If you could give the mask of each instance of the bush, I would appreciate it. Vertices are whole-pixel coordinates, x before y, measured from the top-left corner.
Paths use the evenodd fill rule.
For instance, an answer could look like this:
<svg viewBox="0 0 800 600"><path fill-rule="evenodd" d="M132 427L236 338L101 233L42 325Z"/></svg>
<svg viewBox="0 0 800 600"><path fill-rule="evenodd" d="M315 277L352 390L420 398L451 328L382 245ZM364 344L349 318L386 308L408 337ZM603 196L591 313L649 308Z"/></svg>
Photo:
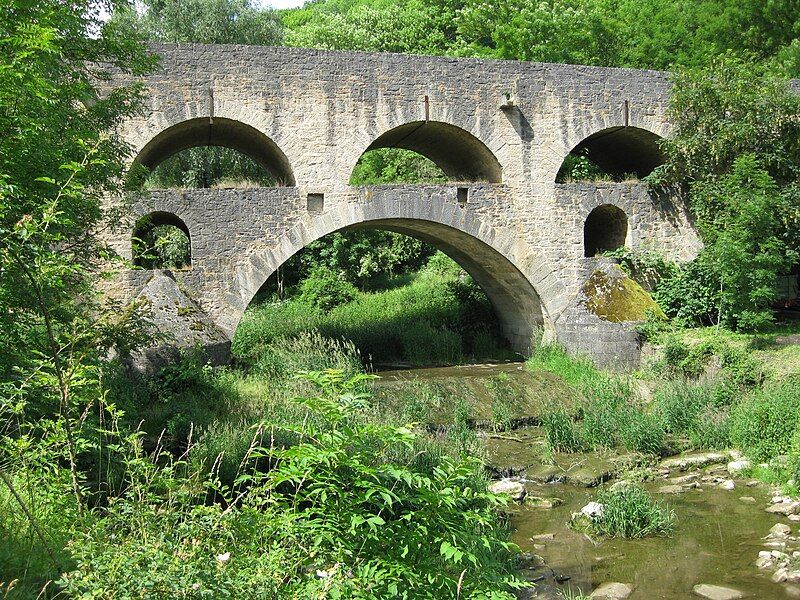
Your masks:
<svg viewBox="0 0 800 600"><path fill-rule="evenodd" d="M256 471L239 480L233 492L203 479L175 477L183 466L162 460L154 463L140 457L129 464L139 472L127 494L115 500L84 528L71 548L76 566L59 581L70 597L102 597L111 589L116 595L133 598L246 597L341 597L406 598L485 597L513 599L513 591L526 585L513 573L516 547L509 543L498 509L505 500L487 491L487 481L475 475L483 469L479 460L437 456L434 464L404 460L419 453L418 436L406 427L365 422L363 416L369 399L362 391L366 376L346 377L339 371L305 373L303 379L318 391L296 400L308 418L284 426L299 441L291 447L259 447L252 457L271 461L276 467L265 473ZM227 498L223 505L200 503L208 486ZM388 460L392 456L404 456L403 462Z"/></svg>
<svg viewBox="0 0 800 600"><path fill-rule="evenodd" d="M330 269L323 267L316 267L300 285L300 301L323 310L328 311L336 307L351 301L357 297L358 291L353 284L348 281L340 274Z"/></svg>
<svg viewBox="0 0 800 600"><path fill-rule="evenodd" d="M665 536L673 531L676 514L663 503L653 501L644 488L633 484L617 485L599 491L596 501L603 505L602 516L591 520L588 527L596 534L612 537L640 538L652 535Z"/></svg>
<svg viewBox="0 0 800 600"><path fill-rule="evenodd" d="M796 382L791 381L781 384L776 384L754 392L732 410L731 417L731 438L733 443L755 461L766 462L780 455L787 454L792 447L792 441L800 421L800 388Z"/></svg>

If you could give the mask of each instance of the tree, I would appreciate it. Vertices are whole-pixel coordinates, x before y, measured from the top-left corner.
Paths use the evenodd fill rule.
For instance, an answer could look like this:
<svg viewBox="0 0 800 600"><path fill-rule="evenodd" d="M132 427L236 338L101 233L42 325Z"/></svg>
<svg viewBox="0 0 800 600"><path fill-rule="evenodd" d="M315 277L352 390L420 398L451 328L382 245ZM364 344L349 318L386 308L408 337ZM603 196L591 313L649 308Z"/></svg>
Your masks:
<svg viewBox="0 0 800 600"><path fill-rule="evenodd" d="M777 274L786 273L800 261L800 118L800 98L789 89L787 82L767 74L765 67L752 65L730 55L703 68L683 71L676 75L669 113L676 132L662 144L669 161L651 175L651 182L673 181L687 184L690 202L705 248L698 259L711 267L719 279L718 321L743 329L755 329L771 321Z"/></svg>
<svg viewBox="0 0 800 600"><path fill-rule="evenodd" d="M275 11L258 7L250 0L143 0L140 11L131 6L123 6L113 14L112 21L119 27L147 40L162 42L183 42L256 45L279 45L282 40L281 22Z"/></svg>
<svg viewBox="0 0 800 600"><path fill-rule="evenodd" d="M98 296L96 285L111 254L96 238L96 233L109 225L109 215L119 191L128 149L114 133L116 125L139 109L140 94L137 88L98 89L111 68L136 75L154 65L143 46L100 19L100 6L89 0L66 2L59 0L9 0L0 7L0 452L0 479L25 509L15 489L15 472L28 472L28 495L37 493L36 477L48 473L58 496L74 496L69 515L82 513L87 486L80 465L91 445L82 433L103 398L99 365L113 347L123 352L142 340L133 312L110 305ZM47 469L30 470L30 464L47 465Z"/></svg>

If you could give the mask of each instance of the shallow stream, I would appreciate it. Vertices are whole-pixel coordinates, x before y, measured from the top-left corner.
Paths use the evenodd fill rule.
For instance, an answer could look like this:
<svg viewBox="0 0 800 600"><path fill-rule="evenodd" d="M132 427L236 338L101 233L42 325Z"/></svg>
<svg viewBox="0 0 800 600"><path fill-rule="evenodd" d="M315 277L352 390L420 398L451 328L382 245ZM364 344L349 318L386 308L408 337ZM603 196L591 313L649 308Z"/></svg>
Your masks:
<svg viewBox="0 0 800 600"><path fill-rule="evenodd" d="M759 571L755 564L759 551L766 550L764 537L777 522L797 527L785 517L765 512L772 494L766 485L735 478L735 489L722 489L717 482L726 466L717 464L697 471L698 487L675 493L663 493L658 490L671 482L662 477L645 485L655 498L668 504L678 517L673 535L635 540L619 539L593 539L568 527L570 516L593 499L596 485L611 479L626 457L618 455L559 455L543 460L543 435L531 417L515 430L497 434L485 430L481 433L495 477L511 476L525 484L528 497L557 498L564 502L552 508L533 507L524 503L511 506L510 517L514 540L524 552L535 554L531 578L540 580L534 598L560 598L569 593L587 595L603 582L621 582L634 585L631 600L659 599L672 600L692 598L695 584L708 584L735 588L747 598L763 599L800 597L800 587L771 582L772 570ZM484 390L494 388L484 380L499 377L513 390L527 389L535 381L533 395L561 394L564 390L548 385L550 374L530 373L519 363L382 372L380 376L388 388L421 381L464 394L478 416L492 413L479 404L494 401ZM540 405L527 392L523 403L528 411ZM687 475L673 470L670 476Z"/></svg>

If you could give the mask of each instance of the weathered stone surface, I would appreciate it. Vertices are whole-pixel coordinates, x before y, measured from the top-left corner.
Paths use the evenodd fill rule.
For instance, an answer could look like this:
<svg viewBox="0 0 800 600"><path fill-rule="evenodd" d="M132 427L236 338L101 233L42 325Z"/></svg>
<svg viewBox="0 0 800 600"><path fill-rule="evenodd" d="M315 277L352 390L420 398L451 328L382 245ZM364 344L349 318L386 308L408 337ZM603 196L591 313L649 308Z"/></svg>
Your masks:
<svg viewBox="0 0 800 600"><path fill-rule="evenodd" d="M714 464L726 462L728 458L727 454L712 452L705 452L703 453L692 453L673 457L663 460L660 464L661 467L683 471L702 468Z"/></svg>
<svg viewBox="0 0 800 600"><path fill-rule="evenodd" d="M519 481L508 479L504 479L499 481L494 482L489 485L489 490L494 493L499 494L505 494L511 497L512 500L517 501L521 501L525 496L526 491L523 483Z"/></svg>
<svg viewBox="0 0 800 600"><path fill-rule="evenodd" d="M745 471L749 470L752 466L750 461L746 459L739 459L729 462L727 465L727 470L729 474L734 475L738 475Z"/></svg>
<svg viewBox="0 0 800 600"><path fill-rule="evenodd" d="M787 502L781 502L773 504L766 509L767 512L775 514L790 515L795 515L800 514L800 501L791 501Z"/></svg>
<svg viewBox="0 0 800 600"><path fill-rule="evenodd" d="M602 518L605 508L605 506L601 503L592 501L582 507L580 513L591 519Z"/></svg>
<svg viewBox="0 0 800 600"><path fill-rule="evenodd" d="M734 589L721 586L706 584L699 584L694 586L693 591L696 595L711 600L738 600L745 597L743 593Z"/></svg>
<svg viewBox="0 0 800 600"><path fill-rule="evenodd" d="M137 302L146 307L157 329L154 333L160 338L158 344L134 355L130 363L133 369L141 373L148 373L153 371L176 358L181 350L198 345L203 348L212 364L222 364L228 360L230 349L230 342L225 332L221 330L210 316L180 288L171 272L158 271L152 274L136 298Z"/></svg>
<svg viewBox="0 0 800 600"><path fill-rule="evenodd" d="M672 259L691 258L701 246L684 203L676 193L651 191L639 183L555 183L557 171L571 150L597 132L615 132L589 143L603 145L598 160L616 161L630 173L639 167L630 161L654 163L658 158L654 140L671 132L667 117L670 82L667 73L566 65L275 48L184 44L154 46L162 58L157 72L141 79L147 101L144 111L120 126L121 137L133 148L137 163L150 167L177 150L210 142L235 148L263 163L284 187L251 189L157 190L134 197L131 216L107 240L123 257L131 258L133 225L139 217L163 212L182 220L191 237L191 268L174 275L184 290L230 339L249 301L268 277L293 254L316 239L344 228L370 226L401 231L437 245L466 267L494 303L506 335L516 349L526 350L539 327L572 350L590 353L599 364L636 364L640 343L634 324L607 322L586 310L581 286L605 259L585 255L584 226L594 209L614 205L626 215L619 244L656 246ZM367 148L403 146L430 157L452 178L453 183L441 185L350 186L353 167ZM140 292L151 272L124 271L109 291L128 301ZM516 96L513 108L499 108L505 91ZM115 73L108 86L128 84L132 77ZM629 144L614 146L617 136Z"/></svg>
<svg viewBox="0 0 800 600"><path fill-rule="evenodd" d="M551 509L560 505L563 504L563 500L556 497L529 496L531 495L525 497L525 504L536 508Z"/></svg>
<svg viewBox="0 0 800 600"><path fill-rule="evenodd" d="M633 584L614 582L607 582L600 585L590 594L590 598L600 600L624 600L630 597L634 590Z"/></svg>

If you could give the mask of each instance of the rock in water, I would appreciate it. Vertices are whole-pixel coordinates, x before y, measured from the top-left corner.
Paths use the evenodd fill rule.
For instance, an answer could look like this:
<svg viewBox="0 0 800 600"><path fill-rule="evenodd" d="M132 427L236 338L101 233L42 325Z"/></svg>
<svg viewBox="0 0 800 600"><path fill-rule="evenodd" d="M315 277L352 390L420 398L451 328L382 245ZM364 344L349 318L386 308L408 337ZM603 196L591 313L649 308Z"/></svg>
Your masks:
<svg viewBox="0 0 800 600"><path fill-rule="evenodd" d="M749 460L745 459L740 459L732 461L727 464L727 470L730 475L737 475L744 471L751 469L751 464Z"/></svg>
<svg viewBox="0 0 800 600"><path fill-rule="evenodd" d="M506 494L510 496L512 500L519 502L525 497L526 492L524 484L518 481L509 479L505 479L491 483L488 490L496 494Z"/></svg>
<svg viewBox="0 0 800 600"><path fill-rule="evenodd" d="M590 598L598 600L624 600L630 597L634 590L633 585L625 583L613 582L606 582L597 587L591 594Z"/></svg>
<svg viewBox="0 0 800 600"><path fill-rule="evenodd" d="M601 518L603 515L605 507L602 503L594 502L590 502L582 508L580 512L588 518L593 519Z"/></svg>
<svg viewBox="0 0 800 600"><path fill-rule="evenodd" d="M720 586L707 584L699 584L694 586L693 591L695 595L711 600L738 600L745 597L743 593L734 589Z"/></svg>

